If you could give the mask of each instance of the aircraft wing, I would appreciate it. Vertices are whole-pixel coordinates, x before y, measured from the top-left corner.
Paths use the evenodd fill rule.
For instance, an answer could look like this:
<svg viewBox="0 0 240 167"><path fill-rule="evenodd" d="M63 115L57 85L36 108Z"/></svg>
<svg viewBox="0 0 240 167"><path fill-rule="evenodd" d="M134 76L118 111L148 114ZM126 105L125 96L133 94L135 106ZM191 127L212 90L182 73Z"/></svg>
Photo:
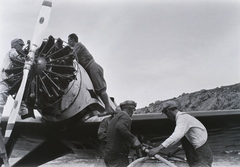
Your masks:
<svg viewBox="0 0 240 167"><path fill-rule="evenodd" d="M99 142L97 138L97 131L100 121L93 117L84 122L78 121L74 121L75 118L64 124L50 124L44 121L40 116L35 119L29 118L25 120L18 119L13 131L11 145L7 145L7 150L26 150L30 151L15 164L12 166L38 166L65 155L68 154L76 154L79 159L94 159L98 156ZM229 135L239 134L240 130L240 110L231 110L227 111L207 111L191 112L189 113L199 119L206 127L208 131L210 147L214 149L218 146L217 150L226 149L226 145L224 145L222 140L216 139L219 136L225 140L230 140L226 143L236 144L240 138L235 136L230 137ZM159 143L166 139L166 137L172 133L175 125L163 115L158 113L156 114L139 114L133 115L132 132L141 139L143 143L147 143L149 141L152 143ZM6 118L2 120L1 127L6 127ZM91 121L92 119L96 121Z"/></svg>
<svg viewBox="0 0 240 167"><path fill-rule="evenodd" d="M36 117L36 119L29 118L25 120L17 120L13 131L12 136L6 146L7 151L9 155L14 151L28 151L28 153L21 158L17 163L11 166L38 166L45 163L70 153L78 152L79 150L83 150L80 157L91 158L95 158L99 146L99 142L97 139L97 131L99 122L84 123L80 121L75 121L76 117L70 121L63 125L53 124L46 123L41 117ZM3 131L5 130L7 118L3 118L1 125Z"/></svg>

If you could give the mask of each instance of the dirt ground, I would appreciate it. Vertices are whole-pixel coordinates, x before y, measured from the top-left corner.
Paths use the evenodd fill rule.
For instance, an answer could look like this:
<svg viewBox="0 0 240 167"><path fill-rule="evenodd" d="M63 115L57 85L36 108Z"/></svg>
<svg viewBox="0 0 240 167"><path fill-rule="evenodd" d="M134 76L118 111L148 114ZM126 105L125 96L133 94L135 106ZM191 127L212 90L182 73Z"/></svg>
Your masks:
<svg viewBox="0 0 240 167"><path fill-rule="evenodd" d="M72 155L67 155L63 157L62 157L50 162L43 165L41 167L85 167L100 167L104 166L102 160L100 160L99 159L98 164L96 160L93 160L79 159ZM214 159L213 166L211 167L239 167L240 165L240 151L234 151L230 152L220 153L218 155L214 155ZM158 163L150 164L152 163L146 163L139 166L156 167L163 167L168 166L160 163ZM189 165L182 163L176 163L176 166L181 167L186 167ZM14 164L19 158L11 158L10 160L10 164Z"/></svg>

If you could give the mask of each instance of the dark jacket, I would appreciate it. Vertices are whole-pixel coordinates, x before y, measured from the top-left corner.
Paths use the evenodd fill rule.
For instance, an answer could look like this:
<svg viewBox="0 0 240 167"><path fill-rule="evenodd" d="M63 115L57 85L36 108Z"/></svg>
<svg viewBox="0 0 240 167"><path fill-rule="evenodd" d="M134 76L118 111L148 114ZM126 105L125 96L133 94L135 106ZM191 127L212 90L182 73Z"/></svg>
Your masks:
<svg viewBox="0 0 240 167"><path fill-rule="evenodd" d="M132 146L135 140L135 136L130 132L132 120L128 114L122 111L115 115L113 119L111 120L108 128L107 137L106 154L117 155L128 155L130 147Z"/></svg>
<svg viewBox="0 0 240 167"><path fill-rule="evenodd" d="M98 138L101 142L99 150L99 155L100 157L104 157L105 155L105 150L107 142L106 140L107 132L108 127L110 122L113 117L111 116L112 117L108 117L104 119L103 119L99 126L98 131Z"/></svg>

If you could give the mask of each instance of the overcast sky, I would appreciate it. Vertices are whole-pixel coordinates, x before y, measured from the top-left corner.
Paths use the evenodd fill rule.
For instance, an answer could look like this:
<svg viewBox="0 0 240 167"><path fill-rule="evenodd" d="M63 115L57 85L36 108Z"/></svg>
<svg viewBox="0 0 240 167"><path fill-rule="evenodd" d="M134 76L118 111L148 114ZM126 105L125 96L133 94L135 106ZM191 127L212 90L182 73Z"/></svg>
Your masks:
<svg viewBox="0 0 240 167"><path fill-rule="evenodd" d="M239 83L240 71L240 0L234 0L125 0L53 0L53 5L52 12L48 28L45 34L47 36L52 35L57 38L59 37L66 41L69 34L75 32L79 37L81 42L87 47L94 57L97 63L101 65L105 71L105 78L108 86L107 91L109 95L115 97L116 102L119 103L127 99L135 100L138 104L137 108L145 107L158 100L164 100L179 96L183 93L189 93L203 89L212 89L217 87L230 85ZM31 39L36 20L43 0L0 0L0 54L1 60L10 49L10 41L15 38L21 38L25 41Z"/></svg>

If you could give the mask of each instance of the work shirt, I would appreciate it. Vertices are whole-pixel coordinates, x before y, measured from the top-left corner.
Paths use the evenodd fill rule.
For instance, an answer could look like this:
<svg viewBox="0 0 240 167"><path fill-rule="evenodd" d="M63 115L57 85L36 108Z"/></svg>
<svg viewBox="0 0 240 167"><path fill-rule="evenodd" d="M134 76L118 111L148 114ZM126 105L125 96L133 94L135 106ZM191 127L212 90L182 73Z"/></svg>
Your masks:
<svg viewBox="0 0 240 167"><path fill-rule="evenodd" d="M4 81L3 80L8 78L8 76L5 72L6 69L10 69L12 66L12 60L10 59L15 59L19 58L20 59L19 55L16 50L17 49L13 48L6 54L5 58L4 58L2 63L1 66L0 81Z"/></svg>
<svg viewBox="0 0 240 167"><path fill-rule="evenodd" d="M17 60L24 61L24 60L25 59L20 56L15 48L12 48L6 55L3 61L1 66L0 81L0 120L3 112L3 109L7 101L9 95L8 90L8 85L4 80L9 78L12 74L10 74L10 76L4 71L13 67L13 60ZM19 111L19 115L23 115L28 113L28 110L24 101L22 101L21 108ZM1 119L0 121L1 123Z"/></svg>
<svg viewBox="0 0 240 167"><path fill-rule="evenodd" d="M207 131L203 124L198 120L192 116L184 112L178 112L176 115L176 126L174 131L171 136L162 143L162 145L166 148L175 144L179 141L185 136L193 146L195 149L201 147L207 140L207 135L208 137Z"/></svg>
<svg viewBox="0 0 240 167"><path fill-rule="evenodd" d="M100 91L106 91L106 86L107 88L106 82L104 78L103 69L100 65L96 63L92 55L91 54L84 45L80 42L76 43L73 49L73 53L77 58L78 63L86 70L93 84L95 90L98 95L102 92Z"/></svg>
<svg viewBox="0 0 240 167"><path fill-rule="evenodd" d="M76 44L73 49L74 54L76 55L78 59L78 63L84 68L87 69L89 65L93 62L94 62L94 59L92 55L91 54L84 45L80 42L76 43Z"/></svg>
<svg viewBox="0 0 240 167"><path fill-rule="evenodd" d="M123 111L121 111L116 114L110 122L107 133L107 137L106 154L109 155L126 155L126 157L129 153L129 150L135 140L135 136L130 132L131 126L132 121L130 116L126 113Z"/></svg>

